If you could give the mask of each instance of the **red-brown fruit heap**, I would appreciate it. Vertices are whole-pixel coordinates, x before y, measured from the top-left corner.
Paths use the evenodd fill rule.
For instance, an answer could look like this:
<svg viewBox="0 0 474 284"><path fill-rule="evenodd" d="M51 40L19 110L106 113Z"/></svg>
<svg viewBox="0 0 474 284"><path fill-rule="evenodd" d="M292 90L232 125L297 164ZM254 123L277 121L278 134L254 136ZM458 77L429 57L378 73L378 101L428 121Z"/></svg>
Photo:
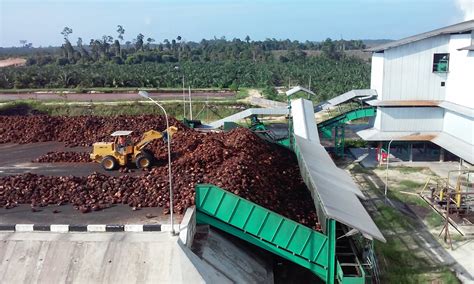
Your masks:
<svg viewBox="0 0 474 284"><path fill-rule="evenodd" d="M312 199L300 176L297 162L293 153L282 147L263 140L247 129L239 128L227 133L202 133L188 129L174 119L172 124L178 126L179 130L172 138L172 158L174 201L174 211L181 214L190 206L194 204L195 193L194 188L197 183L211 183L303 224L315 228L317 219ZM21 204L29 204L36 206L70 203L82 212L105 209L113 204L125 204L137 208L144 207L163 206L168 212L169 195L167 161L167 149L164 140L156 140L148 146L157 159L157 166L137 176L124 174L118 177L95 173L85 177L52 177L28 174L0 178L0 206L8 208ZM109 134L115 130L124 129L134 130L137 136L150 129L161 130L165 128L164 119L156 116L85 117L60 118L45 116L17 117L21 122L15 121L12 116L7 123L4 117L0 117L0 142L14 142L15 137L23 137L21 142L28 143L39 141L62 141L72 145L89 145L104 137L101 133ZM33 135L28 135L24 128L8 126L4 124L28 123L22 119L29 119ZM4 138L6 131L14 132ZM74 131L65 131L65 128L74 128Z"/></svg>

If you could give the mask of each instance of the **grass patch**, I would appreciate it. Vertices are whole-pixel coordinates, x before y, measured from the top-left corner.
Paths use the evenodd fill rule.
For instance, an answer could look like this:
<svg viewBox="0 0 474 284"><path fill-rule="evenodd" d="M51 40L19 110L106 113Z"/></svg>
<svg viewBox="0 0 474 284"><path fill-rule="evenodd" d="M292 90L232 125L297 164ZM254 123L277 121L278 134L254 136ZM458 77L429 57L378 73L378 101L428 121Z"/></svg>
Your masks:
<svg viewBox="0 0 474 284"><path fill-rule="evenodd" d="M387 241L386 243L378 242L374 243L375 249L381 270L381 283L460 283L454 274L448 268L431 263L423 257L417 254L416 243L409 233L415 230L416 226L410 220L393 208L385 205L378 206L378 213L374 220L379 228L384 231ZM404 234L392 233L400 230L404 230L409 234ZM386 234L390 231L392 234Z"/></svg>
<svg viewBox="0 0 474 284"><path fill-rule="evenodd" d="M403 180L399 182L398 181L398 186L399 185L401 189L406 189L411 190L420 189L424 184L410 180Z"/></svg>
<svg viewBox="0 0 474 284"><path fill-rule="evenodd" d="M383 230L389 230L406 229L406 230L410 228L410 222L405 216L400 213L395 209L389 206L379 206L378 210L379 214L375 216L374 220L379 227Z"/></svg>
<svg viewBox="0 0 474 284"><path fill-rule="evenodd" d="M244 99L248 97L249 95L248 89L246 88L240 88L237 92L235 96L235 99L238 100Z"/></svg>
<svg viewBox="0 0 474 284"><path fill-rule="evenodd" d="M426 260L416 255L412 249L406 247L406 243L399 239L389 239L386 244L378 242L375 243L375 249L379 259L383 259L384 270L381 277L381 283L443 283L448 284L460 283L455 274L445 267L429 265Z"/></svg>
<svg viewBox="0 0 474 284"><path fill-rule="evenodd" d="M393 167L390 169L394 170L393 169L400 171L399 172L407 174L412 173L420 172L426 169L427 168L421 167L413 167L397 166L399 167Z"/></svg>
<svg viewBox="0 0 474 284"><path fill-rule="evenodd" d="M91 115L106 116L123 115L162 114L161 109L152 104L146 104L138 102L130 103L121 103L114 105L97 104L81 105L57 104L48 104L35 101L23 101L20 103L8 103L0 107L0 110L5 112L9 109L14 109L21 105L23 109L34 110L54 116L59 115L75 116L84 115ZM249 107L246 104L233 102L209 103L207 108L205 102L195 102L193 105L193 119L199 119L207 122L219 119L241 111ZM178 102L165 102L163 104L169 115L179 119L183 119L183 104ZM187 107L187 112L190 110Z"/></svg>
<svg viewBox="0 0 474 284"><path fill-rule="evenodd" d="M440 226L444 223L444 219L436 212L433 211L428 214L425 219L429 226L435 228Z"/></svg>
<svg viewBox="0 0 474 284"><path fill-rule="evenodd" d="M350 148L363 148L367 147L368 143L368 142L361 139L346 139L345 142L345 147Z"/></svg>
<svg viewBox="0 0 474 284"><path fill-rule="evenodd" d="M411 205L415 205L420 207L429 208L428 204L420 197L418 196L407 194L395 191L392 191L388 193L389 197L389 198L397 200Z"/></svg>
<svg viewBox="0 0 474 284"><path fill-rule="evenodd" d="M465 239L465 237L457 233L452 233L451 236L452 240L457 242L464 241ZM443 221L444 223L444 220Z"/></svg>
<svg viewBox="0 0 474 284"><path fill-rule="evenodd" d="M351 173L360 174L369 174L373 173L369 169L365 168L359 164L354 164L352 168L350 169Z"/></svg>
<svg viewBox="0 0 474 284"><path fill-rule="evenodd" d="M444 224L444 218L440 216L438 212L432 211L431 211L425 219L429 226L433 228L439 227L440 226Z"/></svg>

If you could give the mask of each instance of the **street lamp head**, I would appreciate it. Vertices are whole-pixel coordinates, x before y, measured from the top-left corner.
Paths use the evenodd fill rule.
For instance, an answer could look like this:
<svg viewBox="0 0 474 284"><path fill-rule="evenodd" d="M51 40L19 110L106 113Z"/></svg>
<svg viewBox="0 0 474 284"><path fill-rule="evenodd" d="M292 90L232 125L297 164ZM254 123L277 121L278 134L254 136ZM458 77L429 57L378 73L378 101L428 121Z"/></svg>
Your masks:
<svg viewBox="0 0 474 284"><path fill-rule="evenodd" d="M139 91L139 92L138 94L142 97L147 99L150 98L149 93L145 91Z"/></svg>

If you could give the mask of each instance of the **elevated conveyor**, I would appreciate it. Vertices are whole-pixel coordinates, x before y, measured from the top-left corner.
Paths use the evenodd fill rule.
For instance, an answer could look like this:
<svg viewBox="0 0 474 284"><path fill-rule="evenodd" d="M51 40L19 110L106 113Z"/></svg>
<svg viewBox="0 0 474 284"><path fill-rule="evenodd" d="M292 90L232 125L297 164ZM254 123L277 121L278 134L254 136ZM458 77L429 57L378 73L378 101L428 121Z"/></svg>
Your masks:
<svg viewBox="0 0 474 284"><path fill-rule="evenodd" d="M342 237L343 233L335 220L325 219L325 226L326 234L311 229L274 212L213 185L209 184L198 184L196 188L196 218L198 223L208 224L297 264L308 269L327 283L365 283L365 272L356 256L348 246L350 242L345 237L336 243L336 236ZM351 264L346 264L349 259Z"/></svg>
<svg viewBox="0 0 474 284"><path fill-rule="evenodd" d="M287 115L288 113L288 108L251 108L229 116L211 123L208 125L212 128L218 128L223 126L225 122L236 122L251 116L254 115Z"/></svg>
<svg viewBox="0 0 474 284"><path fill-rule="evenodd" d="M317 124L318 128L322 133L325 137L330 138L332 137L332 129L337 126L345 123L349 121L355 120L367 117L374 117L376 114L376 107L363 107L365 108L360 108L349 111L321 122Z"/></svg>
<svg viewBox="0 0 474 284"><path fill-rule="evenodd" d="M300 265L310 270L328 283L334 283L335 273L335 222L330 220L326 226L330 232L328 236L304 226L267 209L215 186L206 184L201 184L196 186L196 198L197 222L208 224L251 243Z"/></svg>
<svg viewBox="0 0 474 284"><path fill-rule="evenodd" d="M320 103L314 107L314 113L324 110L330 109L335 107L343 103L356 100L361 102L365 102L369 100L373 100L377 98L377 94L376 90L372 89L363 89L359 90L352 90L341 95L335 97L326 101Z"/></svg>

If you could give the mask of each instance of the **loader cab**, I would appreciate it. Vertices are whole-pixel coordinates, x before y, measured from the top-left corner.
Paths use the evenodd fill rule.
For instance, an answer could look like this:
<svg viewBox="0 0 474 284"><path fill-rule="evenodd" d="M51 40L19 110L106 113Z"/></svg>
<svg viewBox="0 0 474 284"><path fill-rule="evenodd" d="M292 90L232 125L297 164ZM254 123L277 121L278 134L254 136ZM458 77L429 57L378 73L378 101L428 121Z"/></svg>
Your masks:
<svg viewBox="0 0 474 284"><path fill-rule="evenodd" d="M116 131L110 135L114 138L114 139L112 147L114 151L122 155L125 155L133 152L133 144L131 140L130 133L131 135L132 131Z"/></svg>

